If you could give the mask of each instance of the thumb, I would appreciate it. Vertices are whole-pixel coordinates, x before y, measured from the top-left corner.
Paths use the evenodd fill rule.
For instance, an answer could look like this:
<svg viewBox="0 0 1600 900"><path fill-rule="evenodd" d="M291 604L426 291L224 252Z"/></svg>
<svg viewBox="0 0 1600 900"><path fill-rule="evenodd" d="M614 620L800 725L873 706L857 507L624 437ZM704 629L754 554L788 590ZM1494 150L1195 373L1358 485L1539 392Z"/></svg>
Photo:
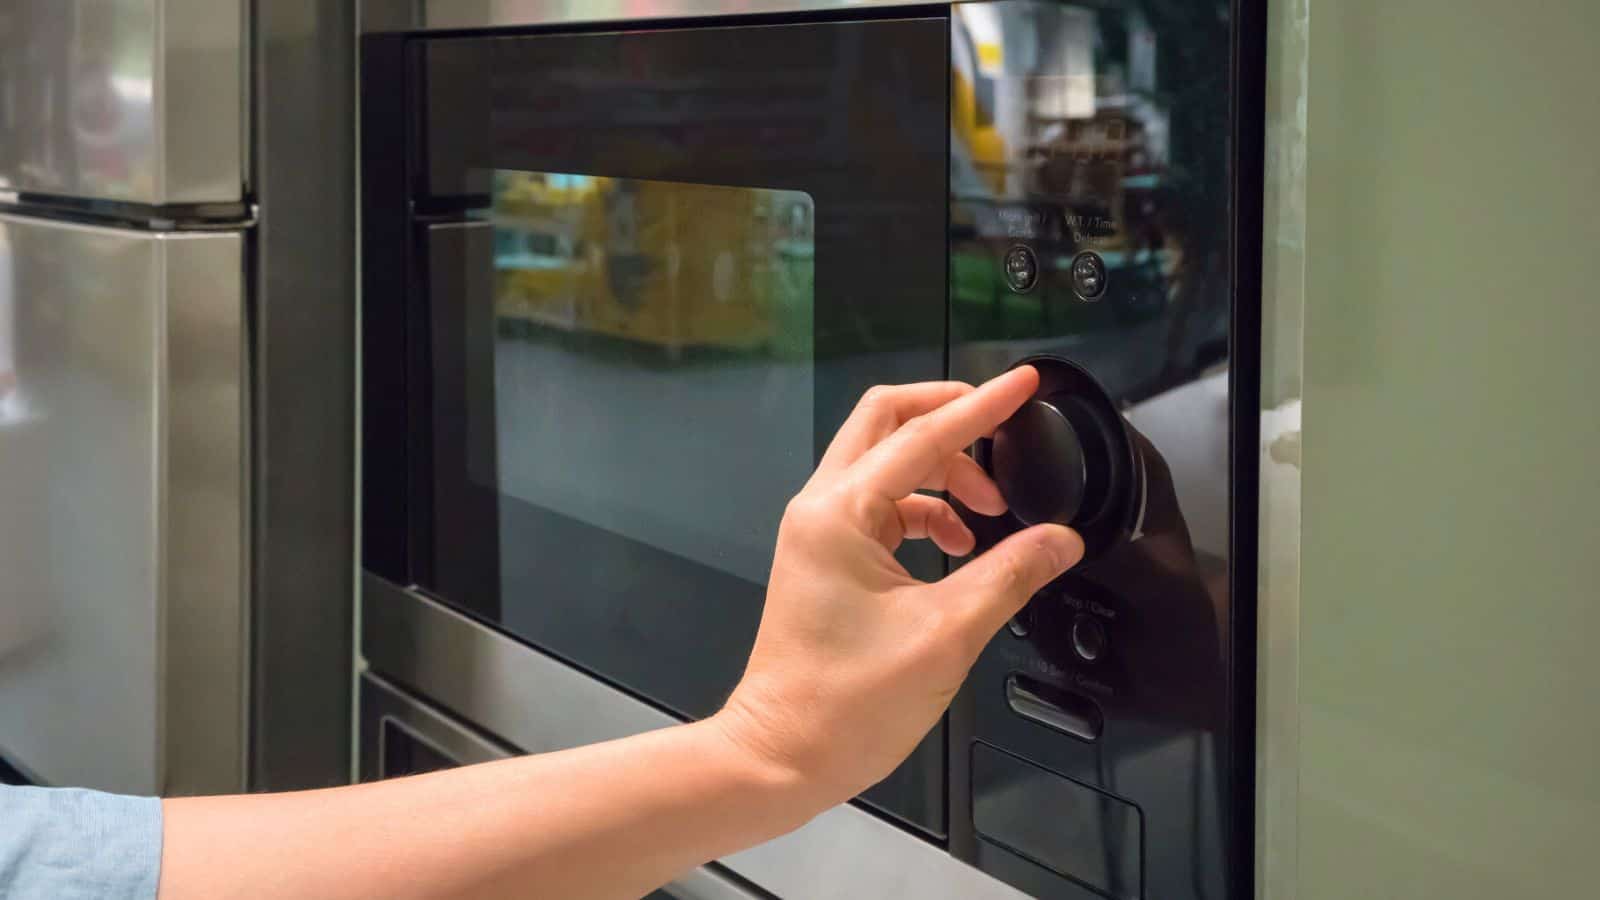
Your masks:
<svg viewBox="0 0 1600 900"><path fill-rule="evenodd" d="M943 580L940 585L951 590L956 602L967 606L973 620L983 629L982 640L986 640L1025 605L1032 595L1081 560L1085 549L1081 537L1070 528L1052 524L1042 524L1027 528L1008 537Z"/></svg>

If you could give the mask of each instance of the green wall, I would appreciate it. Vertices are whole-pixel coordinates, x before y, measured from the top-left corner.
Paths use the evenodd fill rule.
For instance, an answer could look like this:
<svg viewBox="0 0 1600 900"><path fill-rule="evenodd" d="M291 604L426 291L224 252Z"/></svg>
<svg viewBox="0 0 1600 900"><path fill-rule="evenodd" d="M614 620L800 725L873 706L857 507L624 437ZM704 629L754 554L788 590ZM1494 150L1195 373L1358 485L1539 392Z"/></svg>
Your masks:
<svg viewBox="0 0 1600 900"><path fill-rule="evenodd" d="M1263 689L1280 693L1263 707L1263 740L1277 743L1282 771L1266 755L1263 783L1280 794L1266 808L1264 851L1293 857L1265 860L1267 895L1312 898L1600 897L1600 232L1600 3L1584 0L1523 4L1422 0L1284 0L1274 9L1274 91L1275 183L1269 192L1268 283L1285 295L1269 299L1268 406L1293 393L1294 309L1303 302L1298 594L1266 591L1262 636L1298 639L1296 648L1263 651ZM1289 240L1299 210L1303 247Z"/></svg>

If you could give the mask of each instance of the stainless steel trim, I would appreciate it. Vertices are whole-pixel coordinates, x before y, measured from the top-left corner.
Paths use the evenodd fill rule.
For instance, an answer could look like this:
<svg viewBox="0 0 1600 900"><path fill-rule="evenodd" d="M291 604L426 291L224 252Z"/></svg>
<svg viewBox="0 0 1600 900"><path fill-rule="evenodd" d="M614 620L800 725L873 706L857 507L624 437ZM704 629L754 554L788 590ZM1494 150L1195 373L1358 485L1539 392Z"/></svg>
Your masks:
<svg viewBox="0 0 1600 900"><path fill-rule="evenodd" d="M255 183L260 201L254 264L254 455L252 472L253 626L250 788L278 790L346 783L352 777L353 613L355 590L355 390L357 343L355 326L354 7L346 0L275 0L253 4Z"/></svg>
<svg viewBox="0 0 1600 900"><path fill-rule="evenodd" d="M16 384L0 402L0 570L6 577L0 603L0 745L46 782L144 794L236 791L243 787L244 480L243 234L142 233L0 214L0 365Z"/></svg>
<svg viewBox="0 0 1600 900"><path fill-rule="evenodd" d="M508 758L515 755L516 751L455 721L442 712L371 673L360 675L360 773L363 781L388 777L383 768L386 733L383 725L392 724L458 765L468 765ZM680 900L756 900L756 896L712 867L702 867L685 874L661 890Z"/></svg>
<svg viewBox="0 0 1600 900"><path fill-rule="evenodd" d="M1257 631L1255 880L1257 898L1294 898L1298 884L1301 702L1300 694L1301 468L1301 407L1304 366L1303 329L1306 296L1307 166L1310 13L1308 0L1267 3L1268 58L1267 62L1262 297L1263 301Z"/></svg>
<svg viewBox="0 0 1600 900"><path fill-rule="evenodd" d="M363 781L380 779L389 775L383 769L383 732L381 726L387 721L398 723L409 732L423 739L436 750L459 765L468 765L508 758L515 755L515 750L471 730L371 673L363 673L359 678L360 777Z"/></svg>
<svg viewBox="0 0 1600 900"><path fill-rule="evenodd" d="M491 630L412 591L399 588L370 573L362 573L362 651L371 670L417 690L455 714L509 740L525 753L544 753L609 740L676 724L676 719L550 657Z"/></svg>
<svg viewBox="0 0 1600 900"><path fill-rule="evenodd" d="M156 85L158 122L162 130L160 181L152 204L215 202L243 197L245 116L244 0L157 0L159 28L156 60L160 63Z"/></svg>
<svg viewBox="0 0 1600 900"><path fill-rule="evenodd" d="M364 572L362 582L362 649L372 671L415 689L434 702L528 752L546 752L611 739L675 724L678 720L547 655L518 642L417 593ZM789 835L721 860L722 865L755 885L778 896L815 898L914 897L930 899L1018 898L1025 895L954 858L937 847L849 804L835 807Z"/></svg>
<svg viewBox="0 0 1600 900"><path fill-rule="evenodd" d="M164 533L165 537L164 770L163 794L191 794L241 790L244 785L246 742L245 718L247 554L247 394L242 234L225 235L176 234L165 237L166 364L164 376L165 446Z"/></svg>
<svg viewBox="0 0 1600 900"><path fill-rule="evenodd" d="M756 895L729 878L708 867L701 867L686 874L661 889L665 893L679 900L756 900Z"/></svg>
<svg viewBox="0 0 1600 900"><path fill-rule="evenodd" d="M243 178L243 0L11 0L0 6L0 95L8 99L0 107L0 189L154 205L233 202L241 199Z"/></svg>
<svg viewBox="0 0 1600 900"><path fill-rule="evenodd" d="M758 5L742 0L661 0L647 4L630 3L625 0L362 0L360 26L362 33L401 31L488 28L559 24L571 24L673 18L689 18L810 11L845 10L859 8L926 5L926 0L769 0Z"/></svg>

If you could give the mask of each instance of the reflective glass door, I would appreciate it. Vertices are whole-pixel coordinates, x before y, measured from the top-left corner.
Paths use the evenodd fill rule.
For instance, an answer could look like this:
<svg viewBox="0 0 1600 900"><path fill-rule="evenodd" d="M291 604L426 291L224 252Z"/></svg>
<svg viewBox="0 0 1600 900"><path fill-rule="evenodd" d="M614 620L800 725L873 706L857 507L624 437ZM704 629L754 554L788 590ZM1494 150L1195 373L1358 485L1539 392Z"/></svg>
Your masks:
<svg viewBox="0 0 1600 900"><path fill-rule="evenodd" d="M399 584L410 584L671 711L690 717L714 712L737 680L756 631L778 520L836 428L871 384L943 378L945 349L948 32L945 18L368 41L365 142L367 377L366 568ZM933 835L945 833L944 737L937 731L913 759L867 798L885 811ZM929 548L908 548L903 561L919 577L939 578L944 560ZM384 114L382 84L404 84L408 99Z"/></svg>

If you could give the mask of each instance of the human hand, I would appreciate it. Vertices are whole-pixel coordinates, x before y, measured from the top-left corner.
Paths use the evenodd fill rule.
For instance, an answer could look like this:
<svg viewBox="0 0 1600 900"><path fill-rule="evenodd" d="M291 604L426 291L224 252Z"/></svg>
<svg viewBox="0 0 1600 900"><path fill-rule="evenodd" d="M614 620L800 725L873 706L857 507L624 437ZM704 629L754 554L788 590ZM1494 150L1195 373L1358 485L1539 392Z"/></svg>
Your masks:
<svg viewBox="0 0 1600 900"><path fill-rule="evenodd" d="M162 897L513 897L537 884L540 895L567 898L638 897L691 868L776 836L884 778L936 723L986 642L1032 594L1079 559L1083 542L1067 528L1045 524L1015 534L936 584L920 583L896 562L892 552L903 540L928 537L949 554L971 553L975 538L945 502L915 490L945 490L979 513L999 514L1006 508L997 488L962 450L1006 419L1037 388L1038 374L1024 366L978 388L951 382L876 389L856 408L783 518L761 627L744 677L722 711L706 720L592 745L345 788L239 797L182 798L163 802L159 892ZM453 840L440 841L441 821Z"/></svg>
<svg viewBox="0 0 1600 900"><path fill-rule="evenodd" d="M836 435L811 479L788 505L781 524L762 622L745 674L715 722L740 746L799 788L813 814L849 798L891 773L939 719L987 641L1034 593L1081 559L1084 544L1074 531L1058 525L1039 525L1018 532L940 581L926 584L912 577L892 555L904 539L929 538L946 553L961 557L974 549L974 537L946 501L915 490L944 490L981 515L1001 515L1007 507L996 486L964 450L1008 418L1037 389L1038 373L1022 366L976 388L955 381L876 388L868 392Z"/></svg>

